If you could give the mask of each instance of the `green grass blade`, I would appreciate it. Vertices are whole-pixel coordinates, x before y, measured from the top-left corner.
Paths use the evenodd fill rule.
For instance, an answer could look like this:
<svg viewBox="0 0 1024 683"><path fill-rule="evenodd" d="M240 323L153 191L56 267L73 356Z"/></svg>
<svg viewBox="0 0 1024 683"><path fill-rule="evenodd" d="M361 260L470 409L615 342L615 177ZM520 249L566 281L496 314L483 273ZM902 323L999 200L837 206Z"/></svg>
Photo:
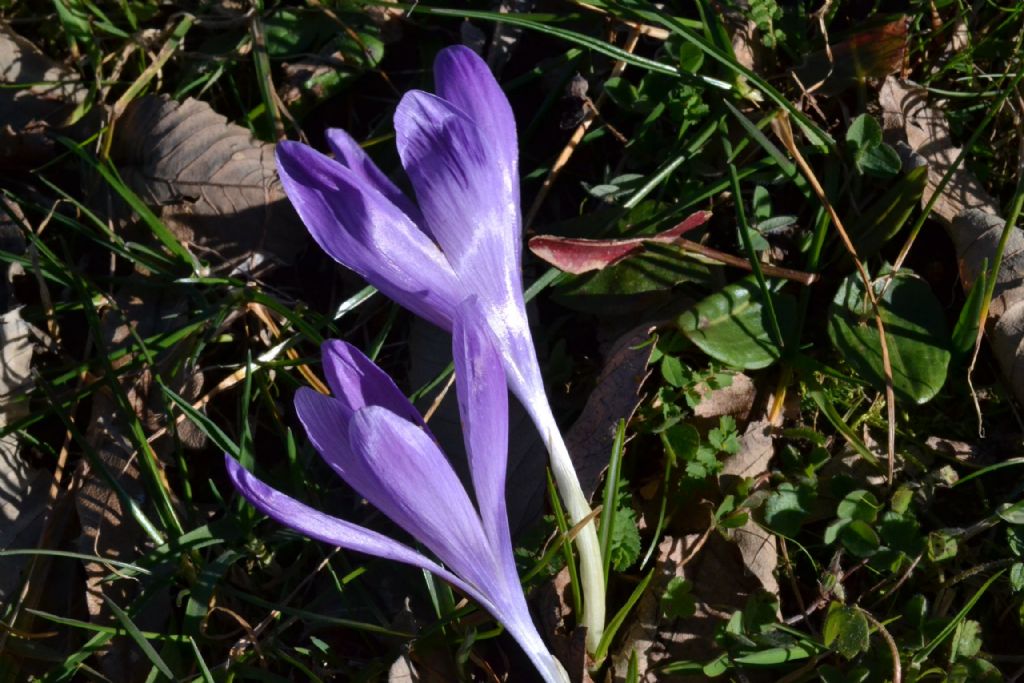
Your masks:
<svg viewBox="0 0 1024 683"><path fill-rule="evenodd" d="M112 600L105 595L101 595L105 604L117 620L124 628L128 635L139 647L147 658L160 673L168 679L174 681L176 677L169 667L134 623L126 612Z"/></svg>
<svg viewBox="0 0 1024 683"><path fill-rule="evenodd" d="M604 567L605 586L607 586L611 562L611 543L614 530L615 515L618 491L621 477L621 465L624 448L625 430L625 420L620 420L617 426L603 492L603 507L599 527L599 541Z"/></svg>
<svg viewBox="0 0 1024 683"><path fill-rule="evenodd" d="M652 569L638 585L622 607L609 622L594 654L595 661L599 662L605 659L612 641L614 637L625 621L631 610L643 595L654 575L656 569Z"/></svg>

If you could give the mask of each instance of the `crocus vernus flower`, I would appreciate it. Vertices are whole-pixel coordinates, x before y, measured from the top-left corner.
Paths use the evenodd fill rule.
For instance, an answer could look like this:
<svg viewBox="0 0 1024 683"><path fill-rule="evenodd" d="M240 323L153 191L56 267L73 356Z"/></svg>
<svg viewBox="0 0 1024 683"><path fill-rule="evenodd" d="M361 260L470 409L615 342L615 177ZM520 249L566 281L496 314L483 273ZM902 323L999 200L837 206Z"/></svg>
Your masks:
<svg viewBox="0 0 1024 683"><path fill-rule="evenodd" d="M399 155L415 191L416 203L402 193L374 164L350 135L339 129L327 131L334 160L299 143L281 142L277 149L278 170L287 195L318 244L338 262L355 271L389 297L428 320L450 331L455 307L468 293L476 296L495 338L510 388L523 403L548 446L553 475L574 525L591 513L547 399L525 311L521 274L522 228L519 197L517 132L510 105L482 58L461 45L443 50L433 64L437 96L420 91L409 91L398 105L394 121ZM588 647L593 652L604 628L604 575L594 522L589 522L577 534L585 602L581 622L588 627Z"/></svg>
<svg viewBox="0 0 1024 683"><path fill-rule="evenodd" d="M228 456L227 469L236 489L258 509L279 522L313 538L335 545L426 569L471 597L501 622L521 646L548 683L566 683L568 679L560 664L547 650L530 617L513 558L505 500L508 430L507 388L501 363L491 332L473 299L467 299L455 312L453 343L458 396L476 506L421 418L387 374L355 348L341 341L329 341L323 347L323 364L333 398L304 387L296 394L295 403L299 418L320 455L357 492L442 560L443 566L406 545L371 530L318 511L262 483Z"/></svg>

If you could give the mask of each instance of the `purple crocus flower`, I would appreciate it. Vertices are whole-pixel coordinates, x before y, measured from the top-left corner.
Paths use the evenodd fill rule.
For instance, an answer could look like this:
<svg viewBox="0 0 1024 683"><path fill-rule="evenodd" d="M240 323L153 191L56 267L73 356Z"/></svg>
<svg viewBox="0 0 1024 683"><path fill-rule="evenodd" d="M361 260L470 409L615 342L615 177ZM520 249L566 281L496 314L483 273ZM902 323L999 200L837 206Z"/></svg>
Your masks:
<svg viewBox="0 0 1024 683"><path fill-rule="evenodd" d="M436 443L423 420L387 374L354 347L342 341L328 341L323 348L323 364L333 398L303 387L294 397L298 415L318 453L352 488L430 550L444 565L389 537L318 511L270 487L251 475L229 456L226 461L229 475L237 490L264 514L310 537L335 545L426 569L474 599L502 623L523 648L547 683L567 683L568 679L560 664L548 651L531 619L514 562L505 502L508 431L507 388L500 359L489 328L474 299L467 299L455 312L453 343L458 395L476 505Z"/></svg>
<svg viewBox="0 0 1024 683"><path fill-rule="evenodd" d="M521 273L522 229L519 198L517 133L511 106L483 60L466 47L456 46L441 51L433 65L437 95L412 90L403 97L394 116L398 153L415 191L416 203L402 193L375 165L350 135L335 128L327 133L334 160L301 143L283 142L277 146L278 171L287 195L317 243L338 262L355 271L389 297L438 326L451 331L455 307L468 293L476 296L495 338L510 389L521 401L547 444L553 475L574 525L592 513L547 400L525 310ZM602 634L605 614L603 566L594 522L589 522L576 535L585 601L581 622L588 627L588 647L593 652Z"/></svg>

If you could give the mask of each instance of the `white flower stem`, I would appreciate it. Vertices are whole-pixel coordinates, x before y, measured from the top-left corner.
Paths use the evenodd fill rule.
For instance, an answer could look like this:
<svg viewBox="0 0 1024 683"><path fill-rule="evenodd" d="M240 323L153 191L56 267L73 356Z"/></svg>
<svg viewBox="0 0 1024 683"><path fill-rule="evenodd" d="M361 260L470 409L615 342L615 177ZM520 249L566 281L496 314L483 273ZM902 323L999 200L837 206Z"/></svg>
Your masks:
<svg viewBox="0 0 1024 683"><path fill-rule="evenodd" d="M575 539L580 558L580 578L583 597L583 612L579 622L587 628L586 646L589 653L595 653L604 631L606 611L606 586L602 559L595 521L593 519L580 529ZM575 525L591 514L592 510L583 492L574 467L561 434L552 416L547 421L546 438L552 471L558 489L572 524Z"/></svg>

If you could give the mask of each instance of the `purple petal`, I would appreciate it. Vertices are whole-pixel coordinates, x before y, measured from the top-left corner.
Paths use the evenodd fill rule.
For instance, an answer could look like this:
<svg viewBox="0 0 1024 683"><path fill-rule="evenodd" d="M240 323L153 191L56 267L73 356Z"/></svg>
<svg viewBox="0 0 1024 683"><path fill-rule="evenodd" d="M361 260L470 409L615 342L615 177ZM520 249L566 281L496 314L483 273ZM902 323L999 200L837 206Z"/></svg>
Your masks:
<svg viewBox="0 0 1024 683"><path fill-rule="evenodd" d="M432 240L413 223L410 218L351 170L306 146L291 142L280 142L276 152L279 175L287 195L317 243L338 262L355 271L388 296L415 313L444 328L449 329L454 305L463 298L451 267Z"/></svg>
<svg viewBox="0 0 1024 683"><path fill-rule="evenodd" d="M394 116L399 155L415 189L418 202L431 232L467 291L475 293L488 303L502 303L521 299L522 291L520 269L521 233L517 181L493 141L487 139L483 130L454 105L428 93L413 91L403 97Z"/></svg>
<svg viewBox="0 0 1024 683"><path fill-rule="evenodd" d="M384 407L418 425L423 425L422 417L390 377L359 350L346 342L338 340L328 340L322 346L323 369L329 386L335 398L346 407L350 414L366 406L374 405Z"/></svg>
<svg viewBox="0 0 1024 683"><path fill-rule="evenodd" d="M349 431L350 448L376 476L378 484L374 490L360 492L373 504L423 544L456 573L488 595L503 582L489 541L482 527L480 518L467 493L448 461L425 431L383 408L371 406L358 411L352 418Z"/></svg>
<svg viewBox="0 0 1024 683"><path fill-rule="evenodd" d="M366 185L375 189L379 192L414 222L422 227L423 220L418 208L379 168L366 153L356 140L344 130L331 128L326 131L327 142L335 156L336 160L352 170Z"/></svg>
<svg viewBox="0 0 1024 683"><path fill-rule="evenodd" d="M368 493L380 487L376 473L369 469L362 458L355 455L350 448L348 438L350 422L355 411L343 400L323 395L307 387L302 387L295 393L294 402L297 414L310 440L320 455L335 472L358 493L369 500Z"/></svg>
<svg viewBox="0 0 1024 683"><path fill-rule="evenodd" d="M506 507L505 489L508 448L508 397L504 371L493 341L493 335L474 296L463 301L457 309L453 325L453 352L458 399L465 443L475 492L484 528L494 548L500 551L508 549L508 559L512 560L510 535ZM512 576L517 575L512 561Z"/></svg>
<svg viewBox="0 0 1024 683"><path fill-rule="evenodd" d="M515 119L508 100L483 59L466 46L453 46L440 51L434 63L434 74L437 94L460 109L480 127L501 163L511 176L518 204L518 151Z"/></svg>
<svg viewBox="0 0 1024 683"><path fill-rule="evenodd" d="M442 488L450 488L453 480L458 491L452 494L466 499L472 514L466 519L480 529L479 516L469 503L464 489L435 443L425 430L381 406L367 406L351 414L343 401L322 395L308 388L301 388L295 395L295 408L310 440L324 461L353 489L402 528L425 544L440 558L447 563L454 554L441 552L435 547L444 535L438 531L439 523L437 516L422 518L423 510L391 492L396 479L404 479L406 474L400 465L411 457L431 464L430 470L432 477L438 470ZM370 411L371 422L380 422L373 417L383 413L391 420L405 424L418 440L397 447L390 443L380 443L387 434L375 434L366 417L356 419L366 411ZM414 487L423 487L423 477L419 476L409 483ZM489 554L489 546L481 530L482 551ZM451 567L458 572L460 564Z"/></svg>
<svg viewBox="0 0 1024 683"><path fill-rule="evenodd" d="M230 456L225 456L225 464L229 477L237 491L259 511L283 525L311 538L336 546L378 557L411 565L431 572L477 602L506 627L541 672L546 683L563 683L565 679L559 673L558 665L551 657L533 624L520 589L518 599L505 598L496 603L492 597L427 557L403 544L372 530L323 513L268 486L248 472Z"/></svg>
<svg viewBox="0 0 1024 683"><path fill-rule="evenodd" d="M237 491L260 511L283 525L309 537L337 546L371 555L412 565L427 570L453 585L487 607L492 605L491 601L472 586L420 553L390 538L376 532L323 513L268 486L243 468L239 463L229 456L225 456L225 463L229 477Z"/></svg>

